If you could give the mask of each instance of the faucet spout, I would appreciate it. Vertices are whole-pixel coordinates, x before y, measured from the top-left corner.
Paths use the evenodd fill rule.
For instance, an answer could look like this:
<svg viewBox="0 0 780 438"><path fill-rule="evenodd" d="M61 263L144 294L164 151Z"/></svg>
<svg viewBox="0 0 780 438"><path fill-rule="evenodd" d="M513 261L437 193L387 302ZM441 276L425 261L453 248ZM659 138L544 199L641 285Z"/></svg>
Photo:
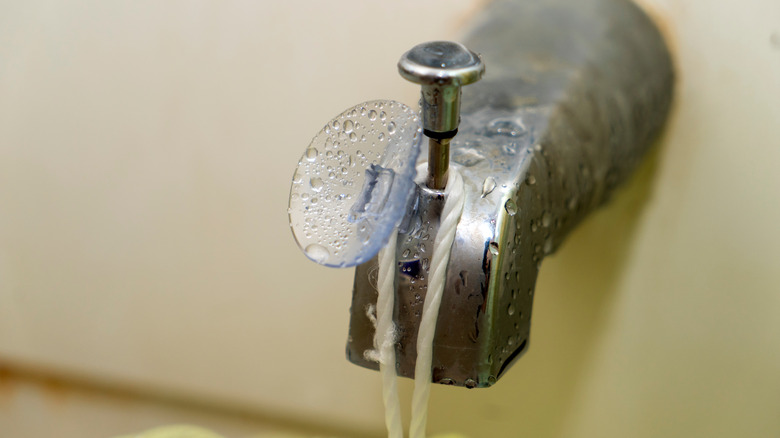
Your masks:
<svg viewBox="0 0 780 438"><path fill-rule="evenodd" d="M433 382L469 387L492 386L528 348L535 283L543 258L556 250L568 233L589 213L608 200L614 189L632 173L664 124L671 105L674 79L671 57L661 35L650 19L635 4L622 0L496 0L483 11L466 42L467 46L480 53L491 74L463 91L460 127L450 143L451 161L464 179L466 202L453 246L433 346ZM413 377L416 358L416 337L427 286L429 262L443 201L442 192L427 187L424 176L418 176L416 210L397 238L396 307L394 313L399 335L396 343L397 371L400 376ZM347 353L349 361L376 370L377 364L365 358L364 351L372 349L374 330L366 309L376 301L377 258L356 267ZM420 164L428 157L423 148Z"/></svg>

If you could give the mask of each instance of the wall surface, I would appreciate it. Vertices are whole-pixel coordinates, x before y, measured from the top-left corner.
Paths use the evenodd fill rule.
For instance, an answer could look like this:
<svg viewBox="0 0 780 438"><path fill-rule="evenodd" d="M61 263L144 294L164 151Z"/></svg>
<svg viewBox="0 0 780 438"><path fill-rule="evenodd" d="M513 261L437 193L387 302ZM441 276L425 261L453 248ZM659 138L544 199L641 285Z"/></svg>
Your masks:
<svg viewBox="0 0 780 438"><path fill-rule="evenodd" d="M381 397L375 374L352 366L344 360L352 271L327 269L309 262L296 246L289 230L286 210L292 172L302 152L321 125L347 107L377 97L415 102L415 89L398 76L395 65L401 54L419 41L453 36L474 6L473 2L346 2L92 1L0 2L0 356L5 364L109 383L115 382L154 391L267 412L281 417L381 430ZM445 9L442 19L430 24L425 17Z"/></svg>
<svg viewBox="0 0 780 438"><path fill-rule="evenodd" d="M348 106L378 97L415 103L417 90L398 76L394 65L401 53L420 41L456 37L479 7L477 0L369 2L57 1L0 1L0 368L57 377L71 384L102 388L255 415L260 420L225 429L236 436L279 423L339 435L382 435L382 412L378 374L348 364L344 357L352 271L325 269L305 260L288 231L286 209L290 178L298 157L322 124ZM432 393L430 431L458 431L469 436L606 437L719 437L780 435L780 177L780 156L780 4L776 1L645 0L669 37L679 73L676 107L659 147L611 204L586 221L542 267L536 294L530 350L494 388L482 390L436 387ZM59 436L102 436L116 423L116 433L128 433L128 417L138 413L137 404L67 400L79 406L59 414L25 380L16 393L0 384L0 429L34 437L47 419L69 425ZM155 422L197 421L199 411L188 414L148 401ZM207 412L203 424L223 424ZM404 380L401 394L410 397L410 383Z"/></svg>

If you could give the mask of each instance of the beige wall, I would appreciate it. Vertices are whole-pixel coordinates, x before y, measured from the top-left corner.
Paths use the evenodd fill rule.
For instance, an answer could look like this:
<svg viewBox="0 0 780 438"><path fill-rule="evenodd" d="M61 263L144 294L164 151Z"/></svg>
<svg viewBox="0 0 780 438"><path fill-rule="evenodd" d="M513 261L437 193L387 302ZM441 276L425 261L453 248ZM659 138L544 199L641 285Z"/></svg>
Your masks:
<svg viewBox="0 0 780 438"><path fill-rule="evenodd" d="M268 421L301 422L357 431L382 431L378 375L346 363L344 352L352 272L322 268L304 260L288 231L285 211L290 177L301 151L323 123L349 105L377 97L415 102L415 89L396 76L395 63L402 51L423 40L455 37L476 6L475 0L408 2L212 2L206 1L0 2L0 365L46 373L261 413ZM773 0L731 2L648 0L671 35L680 77L677 106L660 148L610 206L592 216L544 266L537 289L531 350L494 389L469 391L437 386L432 395L431 431L456 430L474 436L698 436L777 436L780 432L780 202L780 129L780 3ZM48 417L45 406L32 404L40 413L29 424ZM26 423L17 415L13 419L21 431Z"/></svg>

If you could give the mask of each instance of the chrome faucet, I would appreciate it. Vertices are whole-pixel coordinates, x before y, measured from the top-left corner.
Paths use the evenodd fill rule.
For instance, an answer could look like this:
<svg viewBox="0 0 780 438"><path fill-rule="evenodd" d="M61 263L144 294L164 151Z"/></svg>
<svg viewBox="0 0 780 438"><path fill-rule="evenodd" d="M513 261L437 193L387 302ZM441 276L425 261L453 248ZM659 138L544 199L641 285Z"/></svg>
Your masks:
<svg viewBox="0 0 780 438"><path fill-rule="evenodd" d="M420 163L428 159L428 176L417 181L415 202L398 232L395 322L399 331L396 349L398 375L414 377L417 328L427 288L428 265L443 201L442 191L449 160L457 167L465 182L466 203L453 246L433 346L433 382L474 388L492 386L528 348L535 283L543 258L556 250L569 232L589 213L608 200L615 188L633 172L665 122L672 101L674 78L671 58L660 32L637 6L625 0L496 0L482 12L465 44L438 42L418 46L403 56L398 66L402 76L422 85L423 129L429 139L428 154L422 149ZM374 329L366 309L376 301L377 258L356 267L347 352L349 361L376 370L377 364L365 358L364 352L373 348ZM483 80L460 91L460 87L480 79L485 63L489 72Z"/></svg>

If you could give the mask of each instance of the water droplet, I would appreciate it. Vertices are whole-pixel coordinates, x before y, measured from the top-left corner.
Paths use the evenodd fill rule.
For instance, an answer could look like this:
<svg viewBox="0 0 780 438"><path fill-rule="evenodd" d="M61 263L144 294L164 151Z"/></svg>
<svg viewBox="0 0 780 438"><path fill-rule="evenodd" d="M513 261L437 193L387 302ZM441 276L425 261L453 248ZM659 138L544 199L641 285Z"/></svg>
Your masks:
<svg viewBox="0 0 780 438"><path fill-rule="evenodd" d="M377 112L374 110L370 110L368 114L368 116L369 120L374 121L376 120L377 116Z"/></svg>
<svg viewBox="0 0 780 438"><path fill-rule="evenodd" d="M388 122L387 129L389 134L392 135L395 133L396 127L395 123L394 122L390 122L389 124Z"/></svg>
<svg viewBox="0 0 780 438"><path fill-rule="evenodd" d="M455 380L451 378L441 378L443 379L439 380L439 383L445 385L453 385L455 384Z"/></svg>
<svg viewBox="0 0 780 438"><path fill-rule="evenodd" d="M488 176L483 182L482 193L481 197L484 198L494 190L496 186L496 182L494 178L492 176Z"/></svg>
<svg viewBox="0 0 780 438"><path fill-rule="evenodd" d="M410 253L411 253L410 249L406 249L402 254L402 257L405 258L409 257Z"/></svg>
<svg viewBox="0 0 780 438"><path fill-rule="evenodd" d="M544 212L543 216L542 217L542 226L546 228L547 228L550 226L551 222L551 216L550 212Z"/></svg>
<svg viewBox="0 0 780 438"><path fill-rule="evenodd" d="M321 178L317 177L312 177L310 180L310 185L315 192L319 192L323 189L324 184Z"/></svg>
<svg viewBox="0 0 780 438"><path fill-rule="evenodd" d="M356 133L355 132L351 132L349 135L349 137L352 142L356 142L358 138Z"/></svg>
<svg viewBox="0 0 780 438"><path fill-rule="evenodd" d="M471 378L469 378L464 381L465 388L472 389L476 387L477 386L477 382L473 379Z"/></svg>
<svg viewBox="0 0 780 438"><path fill-rule="evenodd" d="M525 132L525 128L519 119L496 119L489 123L487 129L489 135L501 135L513 137L519 136Z"/></svg>
<svg viewBox="0 0 780 438"><path fill-rule="evenodd" d="M489 244L489 251L494 255L498 255L499 253L499 246L497 242L491 241Z"/></svg>
<svg viewBox="0 0 780 438"><path fill-rule="evenodd" d="M553 246L551 237L549 237L545 240L544 249L544 253L546 254L550 254L552 251L552 246Z"/></svg>
<svg viewBox="0 0 780 438"><path fill-rule="evenodd" d="M306 159L311 162L315 161L317 157L318 153L317 149L313 147L308 147L305 153L305 155Z"/></svg>
<svg viewBox="0 0 780 438"><path fill-rule="evenodd" d="M471 167L484 160L485 158L480 152L472 148L468 148L464 149L459 149L452 154L451 160L466 167Z"/></svg>
<svg viewBox="0 0 780 438"><path fill-rule="evenodd" d="M510 199L506 201L505 205L505 209L510 216L514 216L517 212L517 206L515 202L511 199Z"/></svg>
<svg viewBox="0 0 780 438"><path fill-rule="evenodd" d="M340 124L338 120L334 120L333 123L333 128L336 132L337 131L340 129Z"/></svg>
<svg viewBox="0 0 780 438"><path fill-rule="evenodd" d="M346 120L344 123L344 132L348 134L353 132L354 128L354 123L351 121L353 120Z"/></svg>
<svg viewBox="0 0 780 438"><path fill-rule="evenodd" d="M381 111L379 116L382 121L385 121L387 117L386 113L383 111Z"/></svg>
<svg viewBox="0 0 780 438"><path fill-rule="evenodd" d="M513 304L511 303L510 303L507 308L507 312L509 316L513 316L515 313L515 308Z"/></svg>
<svg viewBox="0 0 780 438"><path fill-rule="evenodd" d="M538 226L536 222L534 221L532 221L531 224L531 230L532 232L536 232L538 230Z"/></svg>
<svg viewBox="0 0 780 438"><path fill-rule="evenodd" d="M532 175L528 175L526 181L528 185L534 185L536 181L535 177Z"/></svg>
<svg viewBox="0 0 780 438"><path fill-rule="evenodd" d="M314 261L320 263L327 259L330 255L328 249L318 244L311 244L306 247L304 251L307 256Z"/></svg>
<svg viewBox="0 0 780 438"><path fill-rule="evenodd" d="M567 203L567 207L569 210L573 210L576 208L577 204L577 198L578 197L574 196L570 198Z"/></svg>

